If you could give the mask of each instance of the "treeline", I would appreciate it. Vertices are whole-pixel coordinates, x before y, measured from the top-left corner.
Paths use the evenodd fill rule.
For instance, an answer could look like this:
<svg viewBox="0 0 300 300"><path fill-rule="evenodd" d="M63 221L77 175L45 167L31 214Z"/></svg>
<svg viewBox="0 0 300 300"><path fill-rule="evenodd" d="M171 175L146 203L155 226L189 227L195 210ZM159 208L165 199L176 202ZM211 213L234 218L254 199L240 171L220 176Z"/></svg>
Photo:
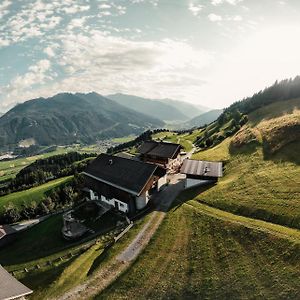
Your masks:
<svg viewBox="0 0 300 300"><path fill-rule="evenodd" d="M128 149L134 147L136 147L142 144L142 142L152 140L152 135L156 133L163 132L167 132L170 130L166 129L157 129L153 130L148 130L138 136L138 137L131 141L112 147L108 148L107 153L110 154L114 154Z"/></svg>
<svg viewBox="0 0 300 300"><path fill-rule="evenodd" d="M209 126L202 128L202 132L196 139L194 143L197 146L201 148L207 148L212 147L218 144L227 138L231 136L237 132L243 125L247 123L248 119L247 115L244 115L237 111L233 113L227 113L225 114L212 125L214 126ZM229 123L227 127L221 131L220 130L222 126L227 123Z"/></svg>
<svg viewBox="0 0 300 300"><path fill-rule="evenodd" d="M271 86L266 88L255 94L251 97L246 98L240 101L237 101L227 108L226 108L224 112L229 112L238 110L241 114L248 114L257 109L268 105L272 103L291 99L300 97L300 76L298 76L293 79L286 79L279 82L277 81Z"/></svg>
<svg viewBox="0 0 300 300"><path fill-rule="evenodd" d="M82 200L83 196L81 191L84 186L84 181L82 175L76 174L73 179L69 182L52 190L46 194L44 199L41 202L37 203L34 200L29 203L24 202L22 206L17 208L13 203L9 203L5 208L3 213L0 216L0 224L9 224L17 222L21 220L27 219L31 219L43 216L56 211L63 208L72 206Z"/></svg>
<svg viewBox="0 0 300 300"><path fill-rule="evenodd" d="M286 79L279 82L277 81L271 86L260 91L252 96L236 102L224 110L224 111L214 123L206 127L196 140L195 143L199 148L206 148L214 146L221 142L227 137L231 136L237 132L248 120L248 114L260 108L276 102L287 100L300 97L300 76L298 76L293 79ZM223 125L222 134L219 130ZM223 127L226 123L226 128Z"/></svg>
<svg viewBox="0 0 300 300"><path fill-rule="evenodd" d="M30 188L44 183L50 180L79 173L83 171L87 164L89 159L95 157L96 154L81 153L75 152L70 152L68 153L54 156L38 160L23 169L17 174L15 178L11 180L9 184L4 187L0 190L0 196L14 192Z"/></svg>

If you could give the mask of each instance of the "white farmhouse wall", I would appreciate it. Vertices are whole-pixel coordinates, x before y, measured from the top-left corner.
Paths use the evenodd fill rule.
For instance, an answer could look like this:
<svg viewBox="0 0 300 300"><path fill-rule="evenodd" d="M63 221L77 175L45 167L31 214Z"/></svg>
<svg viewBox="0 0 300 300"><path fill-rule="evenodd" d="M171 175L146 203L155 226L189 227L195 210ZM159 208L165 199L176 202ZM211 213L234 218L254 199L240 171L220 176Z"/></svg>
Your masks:
<svg viewBox="0 0 300 300"><path fill-rule="evenodd" d="M115 204L115 207L118 207L118 210L123 212L126 213L130 210L129 209L128 204L123 202L119 200L114 198L115 199L111 199L114 200Z"/></svg>
<svg viewBox="0 0 300 300"><path fill-rule="evenodd" d="M108 204L112 205L114 207L118 208L118 210L123 212L126 213L130 210L129 209L128 204L119 200L114 198L110 199L106 198L105 196L101 195L101 201L106 202Z"/></svg>
<svg viewBox="0 0 300 300"><path fill-rule="evenodd" d="M90 200L98 200L98 196L97 193L96 193L92 190L91 189L89 190L90 194Z"/></svg>
<svg viewBox="0 0 300 300"><path fill-rule="evenodd" d="M147 204L150 198L148 192L147 190L147 192L143 194L138 197L136 197L136 208L139 210L144 208Z"/></svg>
<svg viewBox="0 0 300 300"><path fill-rule="evenodd" d="M210 181L206 180L204 180L196 179L186 178L185 183L185 187L186 189L194 186L206 184Z"/></svg>
<svg viewBox="0 0 300 300"><path fill-rule="evenodd" d="M157 190L160 191L163 186L167 183L167 177L166 175L162 177L158 180L157 186Z"/></svg>

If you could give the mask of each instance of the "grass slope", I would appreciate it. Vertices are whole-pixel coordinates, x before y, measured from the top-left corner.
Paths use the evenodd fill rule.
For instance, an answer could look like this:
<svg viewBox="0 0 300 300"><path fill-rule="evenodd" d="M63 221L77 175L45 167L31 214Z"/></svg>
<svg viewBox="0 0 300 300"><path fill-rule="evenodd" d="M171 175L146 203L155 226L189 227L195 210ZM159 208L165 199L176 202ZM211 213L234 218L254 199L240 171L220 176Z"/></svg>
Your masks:
<svg viewBox="0 0 300 300"><path fill-rule="evenodd" d="M12 178L14 178L17 173L22 169L27 166L39 159L41 159L49 157L56 155L68 153L68 152L76 150L75 147L58 147L57 150L51 152L33 156L29 157L20 158L8 161L0 161L0 175L1 181L6 180Z"/></svg>
<svg viewBox="0 0 300 300"><path fill-rule="evenodd" d="M169 212L168 216L152 241L130 270L124 274L102 294L98 295L95 299L259 299L297 299L300 295L300 284L299 280L300 272L300 240L299 231L246 218L223 212L191 200ZM192 199L193 195L183 194L181 200Z"/></svg>
<svg viewBox="0 0 300 300"><path fill-rule="evenodd" d="M279 102L257 111L257 115L254 113L249 116L249 124L245 125L233 138L228 138L216 147L196 153L192 158L203 160L220 160L226 162L225 167L224 177L220 179L217 185L195 197L201 202L217 208L238 214L300 229L300 186L299 151L300 142L288 142L277 152L266 156L264 141L278 140L277 132L282 128L288 128L291 120L298 119L298 110L294 107L295 103L299 103L299 99L295 99L283 104ZM273 124L274 128L270 131L264 130L266 123ZM288 103L290 107L289 114L282 108ZM248 133L255 130L255 134ZM287 121L282 121L282 117ZM277 118L281 119L280 123Z"/></svg>
<svg viewBox="0 0 300 300"><path fill-rule="evenodd" d="M34 201L38 204L40 202L44 199L48 192L66 183L71 180L72 176L68 176L66 177L60 178L48 182L39 186L31 188L27 190L22 191L13 193L0 197L0 213L4 211L5 207L6 206L8 206L11 202L16 208L21 207L24 203L27 204Z"/></svg>

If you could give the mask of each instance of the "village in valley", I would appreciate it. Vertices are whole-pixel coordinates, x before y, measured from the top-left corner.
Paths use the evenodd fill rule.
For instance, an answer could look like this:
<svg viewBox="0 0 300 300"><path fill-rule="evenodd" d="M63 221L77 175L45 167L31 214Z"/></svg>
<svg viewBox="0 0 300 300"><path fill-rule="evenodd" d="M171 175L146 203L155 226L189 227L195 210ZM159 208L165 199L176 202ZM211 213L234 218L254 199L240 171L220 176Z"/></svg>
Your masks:
<svg viewBox="0 0 300 300"><path fill-rule="evenodd" d="M135 221L146 217L149 212L158 211L168 211L176 197L182 190L201 185L210 185L216 183L223 173L222 162L203 161L191 159L194 147L187 153L180 144L162 141L148 140L139 145L135 155L124 152L120 152L113 155L102 153L88 163L87 167L82 172L83 179L82 198L74 207L64 210L62 214L63 224L60 232L55 233L61 235L66 241L75 242L80 246L80 241L85 243L90 240L95 240L104 233L108 236L115 233L113 243L115 243L133 227ZM34 292L13 277L16 271L11 274L1 267L0 276L6 283L0 291L0 299L19 299ZM23 232L47 219L47 216L43 216L36 222L27 221L29 226L19 224L9 225L0 225L0 248L4 249L18 238L18 232ZM140 242L140 246L129 245L129 256L136 257L143 249L148 242ZM105 223L95 228L94 224L100 222L107 217L115 220L110 223L111 227L107 228ZM148 241L155 232L155 227L150 233L143 232L139 239ZM30 271L25 268L25 273Z"/></svg>

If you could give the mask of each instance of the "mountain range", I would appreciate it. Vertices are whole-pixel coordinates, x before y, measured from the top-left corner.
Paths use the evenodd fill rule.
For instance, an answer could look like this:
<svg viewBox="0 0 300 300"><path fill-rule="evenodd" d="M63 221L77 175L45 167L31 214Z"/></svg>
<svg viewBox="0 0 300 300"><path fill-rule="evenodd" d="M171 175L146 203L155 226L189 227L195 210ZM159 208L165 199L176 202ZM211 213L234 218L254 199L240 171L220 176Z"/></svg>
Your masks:
<svg viewBox="0 0 300 300"><path fill-rule="evenodd" d="M151 99L139 97L131 95L123 94L114 94L112 95L107 95L106 97L115 101L122 105L135 110L138 112L147 114L150 116L154 116L161 120L168 122L173 122L178 121L183 122L195 117L211 109L203 106L198 106L185 102L177 100L165 99L160 100L156 99Z"/></svg>
<svg viewBox="0 0 300 300"><path fill-rule="evenodd" d="M209 124L214 121L222 114L223 110L224 109L214 109L199 115L186 122L182 125L183 128L187 128L200 127Z"/></svg>
<svg viewBox="0 0 300 300"><path fill-rule="evenodd" d="M17 145L20 141L28 139L32 140L38 145L66 144L78 142L91 143L99 139L125 136L131 134L138 134L150 128L164 127L164 122L156 118L135 111L119 104L96 93L90 93L86 94L78 93L74 94L66 93L62 93L49 98L42 98L34 99L18 105L13 108L0 118L0 147Z"/></svg>

